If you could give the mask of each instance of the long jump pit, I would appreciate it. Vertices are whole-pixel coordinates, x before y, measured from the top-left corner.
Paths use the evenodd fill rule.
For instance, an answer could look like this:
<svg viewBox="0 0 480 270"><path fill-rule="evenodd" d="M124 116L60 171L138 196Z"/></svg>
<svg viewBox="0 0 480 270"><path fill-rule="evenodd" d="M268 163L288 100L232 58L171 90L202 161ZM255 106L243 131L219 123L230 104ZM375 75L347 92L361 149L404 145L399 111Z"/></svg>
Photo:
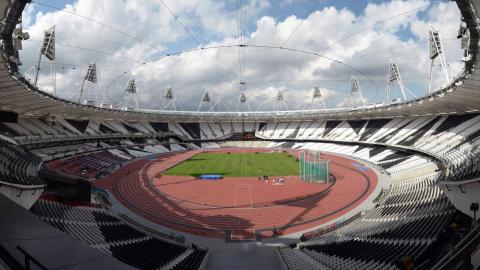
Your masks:
<svg viewBox="0 0 480 270"><path fill-rule="evenodd" d="M378 181L376 173L365 165L359 166L359 162L343 157L322 153L322 159L330 160L331 181L327 183L308 183L300 180L298 176L286 176L283 184L272 184L272 176L269 181L259 181L259 177L226 177L220 180L207 181L191 176L164 175L162 172L198 154L200 150L162 155L154 159L145 159L125 165L110 176L96 182L95 186L109 189L122 204L139 215L153 222L181 232L189 233L206 237L223 238L227 241L236 241L259 240L263 238L300 232L320 226L344 215L365 201L374 190ZM248 151L244 149L229 149L229 151ZM250 151L259 151L259 149L251 149ZM264 149L261 151L271 151L271 149ZM291 153L299 154L292 149Z"/></svg>

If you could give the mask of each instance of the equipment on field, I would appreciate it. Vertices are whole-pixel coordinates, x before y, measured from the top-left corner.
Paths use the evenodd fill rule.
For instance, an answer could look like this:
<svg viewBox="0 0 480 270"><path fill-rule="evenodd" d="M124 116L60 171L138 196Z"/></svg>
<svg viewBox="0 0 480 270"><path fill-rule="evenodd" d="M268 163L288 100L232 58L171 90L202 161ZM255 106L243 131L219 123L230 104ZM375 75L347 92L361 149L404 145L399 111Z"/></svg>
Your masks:
<svg viewBox="0 0 480 270"><path fill-rule="evenodd" d="M300 176L300 180L311 183L329 183L330 167L330 160L321 160L319 151L314 151L306 150L301 152L300 153L299 164Z"/></svg>
<svg viewBox="0 0 480 270"><path fill-rule="evenodd" d="M223 179L223 175L219 174L204 174L199 176L199 178L202 180L218 180Z"/></svg>

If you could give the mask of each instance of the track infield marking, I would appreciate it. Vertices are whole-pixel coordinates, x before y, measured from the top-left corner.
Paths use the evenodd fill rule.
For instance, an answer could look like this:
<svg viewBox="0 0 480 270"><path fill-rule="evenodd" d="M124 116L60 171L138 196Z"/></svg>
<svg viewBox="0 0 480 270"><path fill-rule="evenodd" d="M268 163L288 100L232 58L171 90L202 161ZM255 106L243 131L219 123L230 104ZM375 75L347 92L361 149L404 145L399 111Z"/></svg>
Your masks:
<svg viewBox="0 0 480 270"><path fill-rule="evenodd" d="M253 208L252 192L251 188L251 184L236 184L235 193L234 208Z"/></svg>

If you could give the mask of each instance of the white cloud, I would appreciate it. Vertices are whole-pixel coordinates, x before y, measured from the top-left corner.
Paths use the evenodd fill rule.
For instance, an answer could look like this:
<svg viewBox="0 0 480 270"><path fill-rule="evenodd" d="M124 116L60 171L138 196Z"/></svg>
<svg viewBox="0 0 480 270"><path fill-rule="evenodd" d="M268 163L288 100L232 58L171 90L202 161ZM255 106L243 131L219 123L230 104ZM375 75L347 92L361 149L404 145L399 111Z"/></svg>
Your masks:
<svg viewBox="0 0 480 270"><path fill-rule="evenodd" d="M124 6L113 0L98 1L90 0L80 0L66 9L119 29L129 36L65 12L58 11L34 14L30 6L24 13L24 26L31 36L31 41L24 42L24 50L21 54L25 70L35 63L44 29L56 24L57 34L57 93L63 97L69 97L79 90L86 66L95 59L99 70L99 92L108 92L117 103L121 98L128 79L136 77L140 105L145 108L159 108L164 90L167 86L171 86L177 99L187 109L196 109L204 89L208 89L214 103L222 101L235 109L241 92L239 72L239 47L195 51L165 58L142 66L144 59L158 57L163 53L193 48L197 45L183 28L182 24L206 47L237 44L237 30L236 11L228 8L225 2L217 1L169 0L165 1L178 17L176 21L159 1L124 1ZM460 17L458 8L453 4L435 3L428 9L420 9L431 2L426 0L393 1L379 4L369 3L360 16L345 8L324 7L309 14L304 21L292 15L281 21L269 16L257 17L273 7L267 0L252 0L247 2L247 22L253 29L246 38L247 44L281 46L301 22L300 27L288 42L287 47L315 52L340 60L347 65L334 63L321 57L284 50L252 47L246 48L245 64L246 94L252 109L267 101L270 109L277 92L282 90L290 109L300 109L310 102L313 86L317 85L325 89L324 95L328 107L336 107L344 103L351 75L356 74L366 99L370 102L384 101L389 57L398 60L404 84L417 95L425 91L427 65L427 33L429 24L441 28L449 69L455 74L461 69L459 42L454 39ZM39 85L46 89L52 89L48 74L48 66L44 65ZM439 87L444 82L436 66L434 87ZM137 65L141 66L123 75L128 70ZM378 22L395 16L384 23Z"/></svg>

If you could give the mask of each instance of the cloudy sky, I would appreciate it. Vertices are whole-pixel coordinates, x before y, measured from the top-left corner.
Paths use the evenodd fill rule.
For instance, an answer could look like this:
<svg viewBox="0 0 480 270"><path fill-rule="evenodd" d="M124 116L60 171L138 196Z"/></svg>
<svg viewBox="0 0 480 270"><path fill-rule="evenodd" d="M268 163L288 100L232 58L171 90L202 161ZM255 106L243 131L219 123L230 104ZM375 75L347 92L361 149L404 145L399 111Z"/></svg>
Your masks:
<svg viewBox="0 0 480 270"><path fill-rule="evenodd" d="M129 79L135 77L140 107L148 109L161 109L165 88L171 87L176 101L177 109L196 110L206 88L212 100L211 104L203 104L201 110L208 110L212 104L215 110L249 110L237 101L243 91L252 110L295 109L319 107L319 103L311 105L313 86L320 87L328 109L345 106L351 75L356 76L367 104L385 101L389 58L395 59L399 65L403 83L412 94L418 96L425 94L430 63L428 57L428 33L429 25L440 29L450 78L456 76L462 69L460 42L456 37L460 19L460 13L455 3L450 1L416 0L371 1L329 0L156 0L148 1L122 0L39 0L28 5L23 15L23 27L32 37L24 42L21 57L23 63L22 70L28 78L34 78L33 67L37 59L44 31L54 25L56 30L56 76L57 94L62 97L76 99L88 64L96 63L98 70L98 86L86 85L86 91L101 102L115 104L121 100ZM53 91L51 74L53 65L44 58L38 85L46 91ZM446 83L437 60L434 66L434 87L438 88ZM285 103L274 101L278 91L283 94ZM400 97L399 90L395 87L393 97ZM356 94L353 98L354 105L360 103ZM279 47L290 48L298 51L280 49ZM237 44L248 44L241 49Z"/></svg>

